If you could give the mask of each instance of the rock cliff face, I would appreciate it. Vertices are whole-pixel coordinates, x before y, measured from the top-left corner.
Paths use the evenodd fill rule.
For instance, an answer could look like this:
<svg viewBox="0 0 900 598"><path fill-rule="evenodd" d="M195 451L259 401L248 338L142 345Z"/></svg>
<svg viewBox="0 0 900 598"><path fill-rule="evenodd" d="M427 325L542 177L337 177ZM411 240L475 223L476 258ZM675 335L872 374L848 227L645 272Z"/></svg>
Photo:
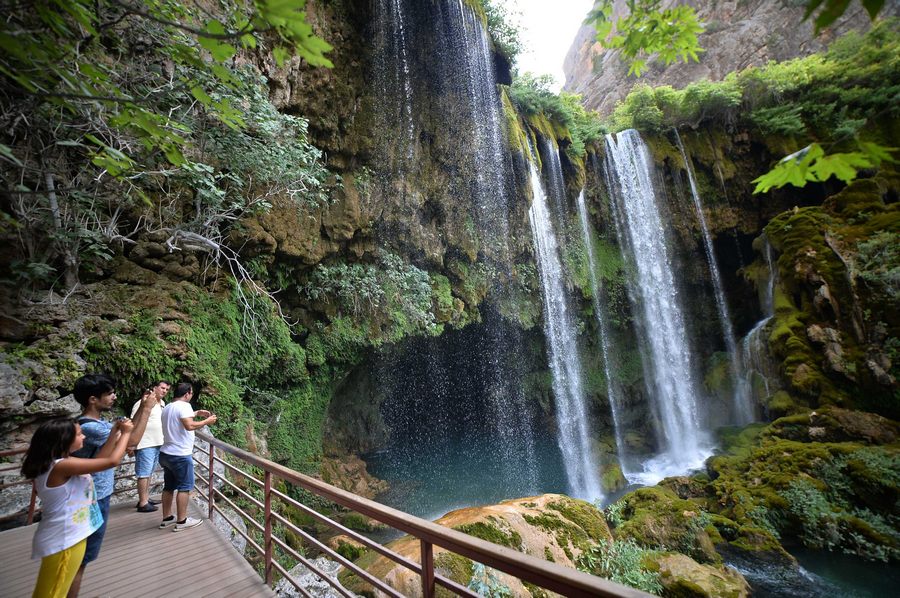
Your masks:
<svg viewBox="0 0 900 598"><path fill-rule="evenodd" d="M699 36L700 45L705 49L698 62L678 63L667 66L654 63L641 78L627 75L628 69L620 59L620 51L603 49L595 38L595 29L584 25L578 32L564 62L565 90L583 95L585 105L604 114L611 113L617 102L625 98L631 88L639 82L653 86L668 85L678 88L700 79L721 80L727 73L751 66L763 65L770 61L781 61L822 51L831 40L852 29L863 30L870 21L860 3L852 3L845 14L834 26L814 37L812 22L801 22L804 10L802 3L783 0L763 0L690 2L706 26L705 32ZM626 0L617 0L614 5L614 15L617 19L626 12ZM684 2L664 0L660 7L665 8ZM885 13L897 12L897 7L889 8Z"/></svg>

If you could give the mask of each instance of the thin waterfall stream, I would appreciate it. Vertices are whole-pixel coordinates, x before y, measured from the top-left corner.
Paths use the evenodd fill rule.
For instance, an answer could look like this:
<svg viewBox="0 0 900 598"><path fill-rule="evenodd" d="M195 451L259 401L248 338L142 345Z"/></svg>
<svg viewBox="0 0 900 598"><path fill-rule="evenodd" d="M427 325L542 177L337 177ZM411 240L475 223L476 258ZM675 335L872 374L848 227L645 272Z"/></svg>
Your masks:
<svg viewBox="0 0 900 598"><path fill-rule="evenodd" d="M749 391L741 381L740 356L717 261L712 240L701 203L692 164L688 157L680 136L676 128L675 138L687 172L693 203L700 226L714 293L717 310L728 356L731 375L734 386L732 396L733 422L739 425L746 425L754 420L754 410Z"/></svg>
<svg viewBox="0 0 900 598"><path fill-rule="evenodd" d="M564 276L557 237L554 231L543 183L534 162L529 161L529 172L533 200L529 215L541 281L541 291L544 308L544 324L548 353L553 379L552 383L555 400L558 434L557 438L572 496L592 501L602 498L603 494L596 466L592 458L591 435L575 329L565 292Z"/></svg>
<svg viewBox="0 0 900 598"><path fill-rule="evenodd" d="M610 406L618 457L623 473L627 475L626 468L626 456L620 412L621 406L621 391L613 377L610 362L612 351L610 344L610 334L606 314L606 306L602 304L601 286L597 276L597 265L594 250L590 224L584 194L583 188L577 197L577 204L583 237L587 253L594 310L594 315L597 322L604 374L607 386L607 394Z"/></svg>
<svg viewBox="0 0 900 598"><path fill-rule="evenodd" d="M741 346L741 373L740 382L744 387L749 395L759 401L771 395L773 391L771 381L775 379L777 375L776 369L769 354L767 338L768 325L774 315L774 292L776 272L772 254L772 248L767 238L763 237L763 254L768 272L766 285L761 294L761 304L763 316L745 336Z"/></svg>

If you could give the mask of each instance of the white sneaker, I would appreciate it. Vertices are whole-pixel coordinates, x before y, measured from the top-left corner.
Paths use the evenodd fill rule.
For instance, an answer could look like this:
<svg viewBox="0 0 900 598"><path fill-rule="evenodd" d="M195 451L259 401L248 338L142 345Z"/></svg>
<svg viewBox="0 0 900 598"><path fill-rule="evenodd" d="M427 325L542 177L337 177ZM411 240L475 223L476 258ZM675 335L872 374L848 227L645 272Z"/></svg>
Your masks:
<svg viewBox="0 0 900 598"><path fill-rule="evenodd" d="M184 530L192 528L201 525L204 520L200 519L189 517L182 523L176 523L174 527L175 532Z"/></svg>
<svg viewBox="0 0 900 598"><path fill-rule="evenodd" d="M176 524L177 523L174 516L171 516L171 517L167 519L163 519L159 525L159 529L165 529Z"/></svg>

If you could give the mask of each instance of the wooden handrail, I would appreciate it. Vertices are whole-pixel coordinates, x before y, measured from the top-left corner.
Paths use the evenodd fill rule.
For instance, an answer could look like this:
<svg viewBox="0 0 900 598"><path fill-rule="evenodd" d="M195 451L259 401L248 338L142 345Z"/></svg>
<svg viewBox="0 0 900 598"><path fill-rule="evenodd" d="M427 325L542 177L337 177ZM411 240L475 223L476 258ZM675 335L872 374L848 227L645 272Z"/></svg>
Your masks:
<svg viewBox="0 0 900 598"><path fill-rule="evenodd" d="M213 471L214 463L214 447L264 471L268 478L272 475L344 507L415 537L421 542L422 563L421 572L424 596L433 596L435 581L432 546L438 546L533 584L570 597L646 597L650 594L573 569L518 552L414 516L351 493L219 440L203 432L197 432L196 436L209 444L209 494L210 512L215 492ZM273 566L281 572L281 567L273 560L266 568ZM271 483L268 483L266 501L270 501Z"/></svg>

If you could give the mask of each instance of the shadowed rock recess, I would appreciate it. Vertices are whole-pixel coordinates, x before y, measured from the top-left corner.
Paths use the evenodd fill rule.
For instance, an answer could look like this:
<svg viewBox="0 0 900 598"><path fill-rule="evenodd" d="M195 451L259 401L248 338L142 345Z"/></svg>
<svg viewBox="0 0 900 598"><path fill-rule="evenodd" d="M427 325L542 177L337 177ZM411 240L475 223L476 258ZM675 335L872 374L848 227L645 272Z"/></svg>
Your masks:
<svg viewBox="0 0 900 598"><path fill-rule="evenodd" d="M195 406L218 413L215 436L333 484L500 545L666 596L829 595L896 586L900 541L900 184L896 149L848 184L835 178L753 194L756 178L812 140L847 153L861 140L893 149L900 138L898 24L887 20L804 66L776 66L691 92L638 90L590 137L561 112L523 102L504 47L493 38L482 0L338 0L309 3L307 20L332 47L333 68L314 68L296 56L279 65L262 48L240 50L232 70L249 83L234 105L248 123L239 135L195 106L189 114L199 140L184 171L170 165L128 182L142 191L137 201L49 192L4 159L0 212L0 451L25 447L38 423L77 412L71 387L83 372L104 371L118 379L116 414L126 412L154 378L194 383ZM649 72L647 83L673 85L825 49L828 39L783 35L802 10L775 2L719 2L702 14L709 22L701 64ZM612 53L598 54L581 31L567 60L568 87L608 114L631 86ZM545 591L438 548L434 560L440 573L489 596L549 596ZM421 592L419 580L347 537L332 534L294 512L290 518L405 594ZM121 40L96 57L126 71L164 72L172 65L145 65L145 37L112 25ZM365 518L297 492L298 497L417 561L419 542L393 536ZM54 176L78 182L92 155L71 151L52 164ZM21 511L28 493L0 492L0 516ZM858 571L850 582L828 577L839 565L813 566L822 554ZM377 595L364 581L339 570L340 583L362 596ZM275 174L300 163L306 176L284 186ZM864 18L851 11L830 37ZM34 122L44 139L56 134L46 119ZM208 203L220 211L193 229ZM18 183L39 186L25 204ZM0 151L21 142L2 133Z"/></svg>

